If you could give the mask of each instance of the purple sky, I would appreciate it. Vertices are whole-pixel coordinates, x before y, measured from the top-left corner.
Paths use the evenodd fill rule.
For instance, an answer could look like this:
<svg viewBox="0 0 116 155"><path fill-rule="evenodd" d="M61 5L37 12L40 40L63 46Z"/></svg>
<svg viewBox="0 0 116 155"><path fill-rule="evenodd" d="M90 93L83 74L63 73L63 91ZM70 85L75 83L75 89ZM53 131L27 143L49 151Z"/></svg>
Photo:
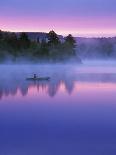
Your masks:
<svg viewBox="0 0 116 155"><path fill-rule="evenodd" d="M4 30L15 31L40 31L47 32L53 29L58 33L63 34L67 34L71 33L76 36L114 36L116 35L116 0L0 0L0 29Z"/></svg>

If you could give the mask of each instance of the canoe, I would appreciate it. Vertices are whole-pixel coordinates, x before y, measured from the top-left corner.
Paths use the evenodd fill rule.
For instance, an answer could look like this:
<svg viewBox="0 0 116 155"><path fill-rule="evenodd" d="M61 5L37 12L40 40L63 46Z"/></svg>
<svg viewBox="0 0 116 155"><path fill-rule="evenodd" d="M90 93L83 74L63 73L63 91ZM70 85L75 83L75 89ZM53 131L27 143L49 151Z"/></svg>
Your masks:
<svg viewBox="0 0 116 155"><path fill-rule="evenodd" d="M39 77L37 78L26 78L26 80L33 81L46 81L50 80L50 77Z"/></svg>

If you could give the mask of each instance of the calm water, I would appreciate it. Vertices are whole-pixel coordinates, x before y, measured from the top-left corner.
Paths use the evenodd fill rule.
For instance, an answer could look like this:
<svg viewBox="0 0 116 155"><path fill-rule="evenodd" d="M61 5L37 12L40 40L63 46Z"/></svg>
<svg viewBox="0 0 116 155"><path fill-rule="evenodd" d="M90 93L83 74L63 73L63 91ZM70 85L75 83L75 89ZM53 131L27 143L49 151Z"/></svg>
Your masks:
<svg viewBox="0 0 116 155"><path fill-rule="evenodd" d="M109 65L101 66L91 65L85 66L73 65L0 65L0 155L115 155L116 153L116 66ZM51 80L48 82L30 82L25 80L26 77L32 76L34 72L41 76L50 76Z"/></svg>

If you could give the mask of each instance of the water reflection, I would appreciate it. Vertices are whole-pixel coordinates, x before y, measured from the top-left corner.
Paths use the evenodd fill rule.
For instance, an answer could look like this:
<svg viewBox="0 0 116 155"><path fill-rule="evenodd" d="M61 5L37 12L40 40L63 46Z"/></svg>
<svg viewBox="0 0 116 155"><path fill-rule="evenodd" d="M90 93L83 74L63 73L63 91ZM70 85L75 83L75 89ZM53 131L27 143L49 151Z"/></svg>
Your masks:
<svg viewBox="0 0 116 155"><path fill-rule="evenodd" d="M6 97L10 95L15 96L16 96L19 90L22 95L22 96L26 96L30 91L31 88L37 88L38 94L39 96L39 92L42 91L44 92L51 97L54 97L60 90L63 86L65 93L71 95L74 89L76 84L78 88L78 83L81 82L86 83L84 82L93 83L116 83L116 74L114 73L104 73L106 74L98 73L77 73L79 74L75 73L77 74L72 74L69 76L64 76L64 75L59 77L57 76L53 76L50 81L37 82L31 81L26 81L25 78L20 78L20 76L15 77L11 76L3 78L0 78L0 98L1 100L3 96Z"/></svg>
<svg viewBox="0 0 116 155"><path fill-rule="evenodd" d="M20 155L18 154L25 155L40 155L38 154L47 155L57 155L61 154L65 155L75 155L79 154L84 155L97 155L106 154L111 155L115 154L116 150L116 120L115 122L116 114L116 74L114 71L106 69L102 72L96 71L96 68L90 69L89 68L89 72L85 67L82 72L82 68L76 67L71 68L67 67L63 68L53 67L43 67L38 66L30 67L25 66L21 67L17 66L9 67L6 66L0 69L0 142L0 155ZM29 76L35 72L42 76L48 75L52 79L48 82L34 82L26 81L25 78ZM94 72L90 71L94 69Z"/></svg>

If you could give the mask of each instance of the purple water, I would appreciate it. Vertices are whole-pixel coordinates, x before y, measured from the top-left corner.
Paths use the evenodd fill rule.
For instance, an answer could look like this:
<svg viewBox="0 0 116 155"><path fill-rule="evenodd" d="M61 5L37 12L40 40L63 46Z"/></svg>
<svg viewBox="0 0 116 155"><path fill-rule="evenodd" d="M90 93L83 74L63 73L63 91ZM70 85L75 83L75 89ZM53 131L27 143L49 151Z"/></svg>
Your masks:
<svg viewBox="0 0 116 155"><path fill-rule="evenodd" d="M82 65L58 65L1 65L0 68L0 155L75 155L116 155L116 67L111 65L102 66L88 65L86 66ZM52 80L39 82L27 81L24 79L34 74L35 73L41 76L50 76Z"/></svg>

